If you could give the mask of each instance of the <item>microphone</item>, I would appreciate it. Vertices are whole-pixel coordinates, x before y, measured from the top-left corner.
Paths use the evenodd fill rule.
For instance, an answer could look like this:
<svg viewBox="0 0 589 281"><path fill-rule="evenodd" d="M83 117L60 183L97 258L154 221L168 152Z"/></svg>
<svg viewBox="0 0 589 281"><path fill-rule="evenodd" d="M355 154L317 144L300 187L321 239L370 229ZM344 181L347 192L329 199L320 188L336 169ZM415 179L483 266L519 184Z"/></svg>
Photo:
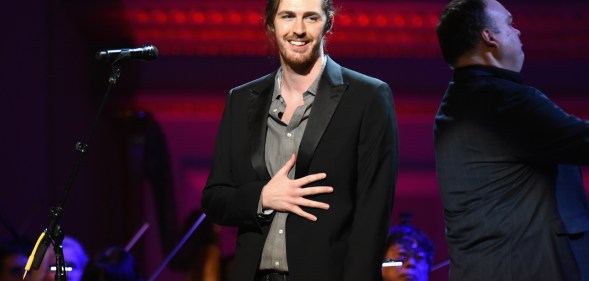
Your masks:
<svg viewBox="0 0 589 281"><path fill-rule="evenodd" d="M152 60L158 57L158 49L153 45L145 45L139 48L127 49L116 49L100 51L96 52L96 59L100 61L115 62L134 59L141 60Z"/></svg>

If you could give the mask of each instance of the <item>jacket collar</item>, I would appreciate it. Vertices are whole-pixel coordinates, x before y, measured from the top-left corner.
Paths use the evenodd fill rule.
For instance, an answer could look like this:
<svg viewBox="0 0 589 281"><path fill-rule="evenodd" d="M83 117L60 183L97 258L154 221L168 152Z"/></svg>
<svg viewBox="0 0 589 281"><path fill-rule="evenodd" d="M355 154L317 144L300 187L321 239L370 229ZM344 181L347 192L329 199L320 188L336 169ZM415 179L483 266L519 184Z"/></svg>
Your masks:
<svg viewBox="0 0 589 281"><path fill-rule="evenodd" d="M510 80L517 83L523 83L523 77L520 73L505 69L492 66L472 65L458 68L454 70L453 79L455 82L463 81L485 76L492 76L505 79Z"/></svg>
<svg viewBox="0 0 589 281"><path fill-rule="evenodd" d="M307 174L315 150L320 140L328 126L340 100L348 86L343 80L342 73L342 68L328 56L326 56L327 62L319 83L317 92L305 131L299 147L296 166L296 173L295 177L298 178ZM277 71L260 79L250 90L248 109L248 117L250 152L252 164L258 175L261 179L268 180L270 176L267 170L264 154L267 126L267 118L274 88L274 81Z"/></svg>
<svg viewBox="0 0 589 281"><path fill-rule="evenodd" d="M344 81L342 75L342 67L336 63L327 56L327 62L319 84L318 89L304 134L300 144L297 159L297 164L295 174L295 179L309 174L309 169L315 150L318 145L320 140L327 128L338 105L340 100L348 86Z"/></svg>

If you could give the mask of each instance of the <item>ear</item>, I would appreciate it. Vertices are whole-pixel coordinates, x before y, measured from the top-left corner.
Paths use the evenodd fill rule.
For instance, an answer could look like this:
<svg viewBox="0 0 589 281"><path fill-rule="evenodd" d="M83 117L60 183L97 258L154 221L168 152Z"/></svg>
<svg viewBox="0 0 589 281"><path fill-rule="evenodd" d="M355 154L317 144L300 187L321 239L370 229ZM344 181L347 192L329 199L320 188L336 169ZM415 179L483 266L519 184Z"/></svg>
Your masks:
<svg viewBox="0 0 589 281"><path fill-rule="evenodd" d="M267 32L271 33L272 34L276 33L275 32L275 30L274 26L267 25L266 28L267 26Z"/></svg>
<svg viewBox="0 0 589 281"><path fill-rule="evenodd" d="M324 33L323 33L324 35L330 32L331 29L333 25L334 19L334 17L332 16L327 18L326 24L324 28Z"/></svg>
<svg viewBox="0 0 589 281"><path fill-rule="evenodd" d="M488 47L498 46L498 41L497 43L496 37L494 32L488 28L484 28L481 32L481 43Z"/></svg>

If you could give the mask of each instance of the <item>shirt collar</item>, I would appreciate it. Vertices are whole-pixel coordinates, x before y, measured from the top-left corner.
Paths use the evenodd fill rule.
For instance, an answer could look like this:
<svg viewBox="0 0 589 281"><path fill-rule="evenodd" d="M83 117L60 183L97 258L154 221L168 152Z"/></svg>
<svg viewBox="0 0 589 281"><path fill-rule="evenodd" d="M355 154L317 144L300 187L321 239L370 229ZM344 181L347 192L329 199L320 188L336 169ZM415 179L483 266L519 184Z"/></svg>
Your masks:
<svg viewBox="0 0 589 281"><path fill-rule="evenodd" d="M327 60L327 57L324 55L323 63L320 71L317 76L313 82L309 87L305 93L308 93L314 96L318 93L317 92L319 86L319 82L324 71ZM280 94L282 72L282 68L279 68L275 77L275 86L276 84L275 90L273 94L273 99L279 98Z"/></svg>
<svg viewBox="0 0 589 281"><path fill-rule="evenodd" d="M521 73L505 69L492 66L472 65L458 68L457 67L454 71L453 77L454 81L462 81L467 80L478 77L485 76L492 76L510 80L517 83L523 83L523 77Z"/></svg>

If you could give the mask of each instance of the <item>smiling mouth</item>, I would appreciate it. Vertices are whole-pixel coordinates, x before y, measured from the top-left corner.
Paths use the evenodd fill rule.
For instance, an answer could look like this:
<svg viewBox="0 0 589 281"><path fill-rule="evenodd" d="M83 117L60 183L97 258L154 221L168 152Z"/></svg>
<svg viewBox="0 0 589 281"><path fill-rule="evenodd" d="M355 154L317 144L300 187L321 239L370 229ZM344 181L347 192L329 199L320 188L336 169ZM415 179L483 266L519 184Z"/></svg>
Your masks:
<svg viewBox="0 0 589 281"><path fill-rule="evenodd" d="M296 46L304 46L309 43L305 41L300 41L290 40L288 41L291 45Z"/></svg>

